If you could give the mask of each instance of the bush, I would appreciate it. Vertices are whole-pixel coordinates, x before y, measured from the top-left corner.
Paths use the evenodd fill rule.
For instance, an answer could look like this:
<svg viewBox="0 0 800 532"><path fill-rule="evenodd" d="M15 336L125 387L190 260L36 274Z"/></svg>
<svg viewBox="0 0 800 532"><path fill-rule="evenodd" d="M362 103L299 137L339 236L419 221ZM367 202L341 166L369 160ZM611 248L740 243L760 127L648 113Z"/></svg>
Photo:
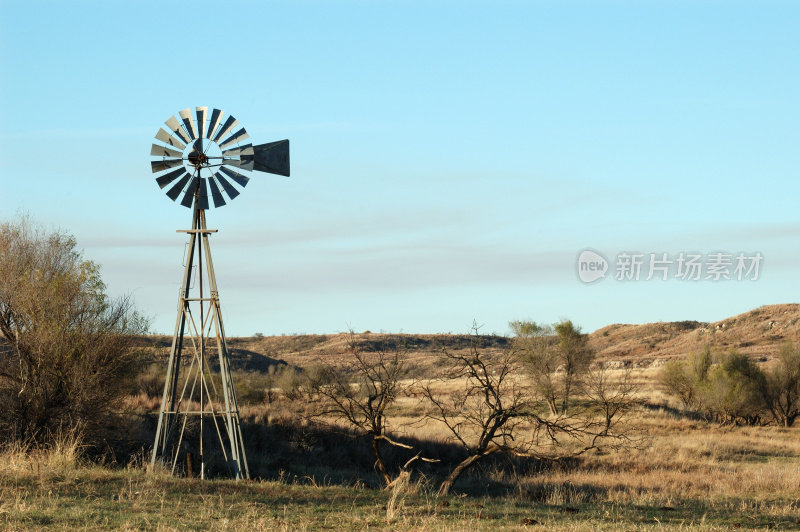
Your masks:
<svg viewBox="0 0 800 532"><path fill-rule="evenodd" d="M701 406L710 413L724 422L755 424L759 422L764 413L764 393L766 389L766 379L764 373L747 356L734 351L722 358L721 362L710 370L708 379L699 387L699 394Z"/></svg>
<svg viewBox="0 0 800 532"><path fill-rule="evenodd" d="M766 375L767 386L766 401L767 407L777 423L786 427L792 426L797 418L800 417L800 346L787 343L779 353L777 363Z"/></svg>
<svg viewBox="0 0 800 532"><path fill-rule="evenodd" d="M681 400L685 407L696 409L711 418L728 423L738 423L755 424L762 422L766 413L772 412L774 420L781 422L781 418L776 413L782 411L780 398L787 399L778 390L787 385L783 378L787 373L781 364L768 376L751 360L745 355L733 351L720 357L717 363L712 365L711 350L707 347L702 353L689 355L683 360L670 361L662 369L659 375L659 380L667 393ZM792 358L787 356L787 362L790 367ZM797 373L800 381L800 366Z"/></svg>
<svg viewBox="0 0 800 532"><path fill-rule="evenodd" d="M667 393L679 399L686 408L699 408L698 390L707 380L712 361L710 349L707 345L703 352L690 354L683 360L673 360L664 365L659 374L658 379Z"/></svg>
<svg viewBox="0 0 800 532"><path fill-rule="evenodd" d="M63 232L47 233L24 218L20 223L0 225L0 332L5 339L0 346L0 438L7 440L35 440L40 442L66 430L81 428L88 444L102 437L102 429L131 388L138 368L138 358L133 350L133 335L144 334L147 324L134 310L129 299L108 299L96 263L83 259L73 237Z"/></svg>

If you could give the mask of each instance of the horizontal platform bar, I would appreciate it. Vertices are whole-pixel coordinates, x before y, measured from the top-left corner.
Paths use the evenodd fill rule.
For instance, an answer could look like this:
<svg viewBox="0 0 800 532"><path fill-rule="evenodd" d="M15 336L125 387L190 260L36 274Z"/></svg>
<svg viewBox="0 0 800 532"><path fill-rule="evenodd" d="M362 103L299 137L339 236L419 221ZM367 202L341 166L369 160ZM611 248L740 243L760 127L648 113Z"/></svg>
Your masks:
<svg viewBox="0 0 800 532"><path fill-rule="evenodd" d="M176 232L193 233L214 233L218 232L218 229L194 229L192 230L176 230Z"/></svg>
<svg viewBox="0 0 800 532"><path fill-rule="evenodd" d="M228 412L224 411L218 411L214 414L209 411L166 411L165 409L164 413L174 415L186 414L197 415L205 415L210 416L215 415L219 417L227 416ZM231 411L230 414L234 414L238 415L238 411Z"/></svg>

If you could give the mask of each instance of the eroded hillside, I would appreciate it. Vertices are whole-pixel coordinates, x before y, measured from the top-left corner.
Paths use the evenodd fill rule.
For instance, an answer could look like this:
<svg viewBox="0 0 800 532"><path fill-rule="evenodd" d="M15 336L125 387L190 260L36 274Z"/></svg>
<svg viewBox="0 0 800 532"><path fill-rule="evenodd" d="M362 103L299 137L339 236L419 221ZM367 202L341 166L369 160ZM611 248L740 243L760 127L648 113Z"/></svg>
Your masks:
<svg viewBox="0 0 800 532"><path fill-rule="evenodd" d="M608 362L616 361L636 365L649 365L654 362L682 356L702 349L707 345L718 352L736 349L753 357L765 360L771 358L786 341L800 342L800 304L779 304L761 307L745 313L712 323L693 321L609 325L590 333L590 343L597 350L599 359ZM355 341L360 349L365 352L400 350L420 368L436 363L436 354L443 350L460 351L468 349L473 340L483 349L500 350L511 346L511 338L486 335L473 338L467 335L437 334L397 334L364 332L354 334L353 338L348 334L275 336L265 337L238 337L229 339L234 367L252 371L265 371L272 365L286 363L299 366L306 366L320 359L337 360L346 352L351 341ZM156 357L168 355L171 337L155 336L141 340Z"/></svg>

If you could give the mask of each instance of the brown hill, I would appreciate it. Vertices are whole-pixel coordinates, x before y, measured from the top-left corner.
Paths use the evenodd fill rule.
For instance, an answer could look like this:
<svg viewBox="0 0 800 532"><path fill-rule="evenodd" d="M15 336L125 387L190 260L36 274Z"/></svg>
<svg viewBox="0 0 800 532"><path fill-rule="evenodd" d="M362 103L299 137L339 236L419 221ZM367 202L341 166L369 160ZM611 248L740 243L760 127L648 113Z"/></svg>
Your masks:
<svg viewBox="0 0 800 532"><path fill-rule="evenodd" d="M754 357L768 358L775 354L786 341L800 341L800 304L780 304L761 307L742 314L712 323L691 321L650 323L641 325L630 325L614 324L599 329L590 335L590 342L597 349L599 358L606 360L623 360L634 362L670 359L703 349L707 345L718 352L734 349Z"/></svg>
<svg viewBox="0 0 800 532"><path fill-rule="evenodd" d="M800 304L779 304L766 306L713 323L690 321L608 325L590 334L590 344L597 350L599 359L608 362L618 361L625 365L646 366L703 349L708 344L714 351L726 351L733 349L762 360L770 359L786 341L800 342ZM347 333L326 335L307 335L260 337L239 337L229 339L234 368L264 372L272 365L286 363L304 367L320 359L337 360L346 352L350 339ZM437 363L435 355L445 348L451 351L468 350L471 341L477 340L481 349L500 350L511 346L511 339L503 336L481 336L476 339L465 335L432 334L428 335L371 333L365 332L354 335L358 345L363 352L390 351L400 348L415 366L422 368L429 367ZM167 356L172 338L158 336L141 339L157 357Z"/></svg>

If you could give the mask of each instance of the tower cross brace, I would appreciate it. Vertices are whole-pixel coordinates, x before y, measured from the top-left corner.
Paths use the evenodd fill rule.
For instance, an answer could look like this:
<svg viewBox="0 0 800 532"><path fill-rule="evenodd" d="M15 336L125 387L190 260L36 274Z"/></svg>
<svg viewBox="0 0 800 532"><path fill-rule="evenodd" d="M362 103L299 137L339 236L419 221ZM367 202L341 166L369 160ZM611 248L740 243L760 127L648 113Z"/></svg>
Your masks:
<svg viewBox="0 0 800 532"><path fill-rule="evenodd" d="M209 235L218 230L206 228L205 210L199 208L199 188L195 193L192 229L177 231L187 233L189 237L182 284L178 300L177 316L150 465L160 459L174 475L185 450L187 474L193 476L193 451L198 454L200 478L206 478L210 444L216 443L229 476L236 479L250 478L242 436L237 399L230 366L230 352L226 340L220 308L220 301L209 243ZM214 350L218 359L219 373L213 372L210 363ZM192 271L196 271L196 284L192 286ZM208 295L204 294L204 279L208 284ZM193 287L198 296L192 298ZM190 433L198 437L189 438Z"/></svg>

